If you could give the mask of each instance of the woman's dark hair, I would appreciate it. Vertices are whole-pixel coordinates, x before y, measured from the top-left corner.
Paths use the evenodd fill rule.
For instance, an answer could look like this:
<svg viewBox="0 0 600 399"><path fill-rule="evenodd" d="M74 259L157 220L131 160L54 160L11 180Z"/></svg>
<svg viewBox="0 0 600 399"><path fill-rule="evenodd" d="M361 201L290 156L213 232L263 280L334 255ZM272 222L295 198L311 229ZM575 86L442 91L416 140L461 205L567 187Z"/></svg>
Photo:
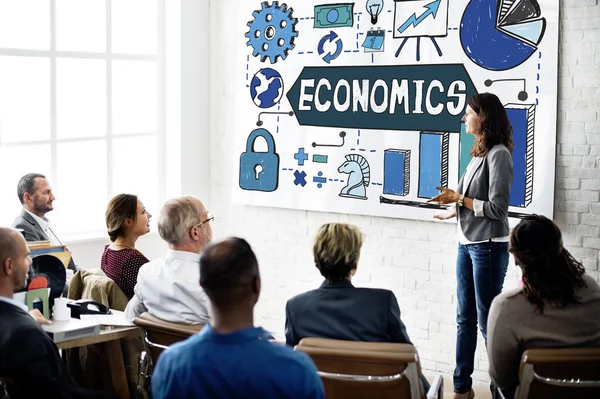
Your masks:
<svg viewBox="0 0 600 399"><path fill-rule="evenodd" d="M563 307L570 303L579 303L581 299L574 294L577 288L586 286L583 277L585 270L584 266L573 257L563 246L562 238L560 230L554 222L544 216L532 215L522 220L514 229L510 237L510 251L514 256L516 264L522 269L524 295L543 314L544 302L550 302L559 307Z"/></svg>
<svg viewBox="0 0 600 399"><path fill-rule="evenodd" d="M482 120L477 133L475 133L475 142L470 153L472 156L479 157L485 156L490 149L498 144L504 144L511 153L514 151L514 143L512 137L513 131L505 109L497 96L491 93L479 93L468 98L467 103Z"/></svg>
<svg viewBox="0 0 600 399"><path fill-rule="evenodd" d="M123 237L125 233L124 228L125 221L128 219L132 221L135 221L137 217L137 196L129 194L119 194L112 198L109 202L106 209L105 216L107 230L111 241L114 242L119 237Z"/></svg>

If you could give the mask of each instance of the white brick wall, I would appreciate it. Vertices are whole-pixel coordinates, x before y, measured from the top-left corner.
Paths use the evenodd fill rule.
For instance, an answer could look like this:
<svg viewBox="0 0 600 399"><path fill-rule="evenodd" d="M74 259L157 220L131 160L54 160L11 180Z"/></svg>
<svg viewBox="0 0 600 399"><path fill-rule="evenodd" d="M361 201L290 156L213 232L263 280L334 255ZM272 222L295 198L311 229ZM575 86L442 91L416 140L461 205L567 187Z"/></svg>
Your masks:
<svg viewBox="0 0 600 399"><path fill-rule="evenodd" d="M230 77L236 73L233 60L240 55L225 49L236 48L235 41L241 39L233 34L223 34L223 27L229 24L229 13L238 0L211 1L211 32L220 31L221 41L213 40L211 46L210 96L211 100L211 210L216 215L215 236L239 235L246 238L253 246L259 259L263 281L263 293L256 310L256 322L282 335L284 326L284 306L287 299L296 294L318 286L322 280L312 261L311 242L317 227L326 222L346 222L358 225L367 235L355 283L362 286L392 289L398 298L404 323L419 351L425 372L439 371L449 378L453 370L455 343L455 225L395 219L243 206L231 204L231 177L233 173L230 151L234 132L231 101L233 88ZM555 219L564 233L564 242L576 257L583 261L589 273L598 279L600 239L600 121L598 117L600 86L600 8L597 0L569 0L561 2L561 16L557 156L555 207ZM486 385L489 380L485 350L478 349L474 378L478 385ZM511 264L505 285L512 288L517 282L517 271ZM481 338L478 347L484 348Z"/></svg>

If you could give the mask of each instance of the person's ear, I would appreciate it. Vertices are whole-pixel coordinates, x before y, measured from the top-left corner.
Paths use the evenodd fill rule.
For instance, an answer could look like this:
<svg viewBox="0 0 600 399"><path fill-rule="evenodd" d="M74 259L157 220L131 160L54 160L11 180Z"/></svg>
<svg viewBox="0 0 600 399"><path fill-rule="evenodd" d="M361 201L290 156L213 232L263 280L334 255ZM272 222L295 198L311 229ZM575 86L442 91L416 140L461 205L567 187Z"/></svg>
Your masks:
<svg viewBox="0 0 600 399"><path fill-rule="evenodd" d="M260 296L261 286L261 281L260 276L256 276L253 278L252 285L252 290L254 294L258 297Z"/></svg>
<svg viewBox="0 0 600 399"><path fill-rule="evenodd" d="M2 271L5 275L9 276L13 274L14 264L13 266L13 261L11 258L7 258L2 265Z"/></svg>
<svg viewBox="0 0 600 399"><path fill-rule="evenodd" d="M188 234L191 240L193 241L197 241L199 237L196 225L188 230Z"/></svg>
<svg viewBox="0 0 600 399"><path fill-rule="evenodd" d="M25 192L23 196L23 199L24 203L28 203L27 202L32 200L32 196L27 192Z"/></svg>
<svg viewBox="0 0 600 399"><path fill-rule="evenodd" d="M352 277L356 274L358 266L358 262L356 262L352 267L350 271L350 276Z"/></svg>

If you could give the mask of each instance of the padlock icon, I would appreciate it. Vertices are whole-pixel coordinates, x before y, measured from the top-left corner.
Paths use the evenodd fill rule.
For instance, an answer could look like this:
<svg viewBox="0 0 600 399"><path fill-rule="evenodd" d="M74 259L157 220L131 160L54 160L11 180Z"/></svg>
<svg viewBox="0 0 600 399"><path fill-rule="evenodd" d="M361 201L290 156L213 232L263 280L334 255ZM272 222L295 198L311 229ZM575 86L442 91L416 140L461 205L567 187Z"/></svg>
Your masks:
<svg viewBox="0 0 600 399"><path fill-rule="evenodd" d="M246 151L240 155L240 165L239 184L242 189L246 190L270 192L276 190L278 186L279 164L279 156L276 152L275 144L273 136L265 129L261 128L252 131L247 140ZM267 143L267 152L254 152L254 143L258 137L263 137Z"/></svg>

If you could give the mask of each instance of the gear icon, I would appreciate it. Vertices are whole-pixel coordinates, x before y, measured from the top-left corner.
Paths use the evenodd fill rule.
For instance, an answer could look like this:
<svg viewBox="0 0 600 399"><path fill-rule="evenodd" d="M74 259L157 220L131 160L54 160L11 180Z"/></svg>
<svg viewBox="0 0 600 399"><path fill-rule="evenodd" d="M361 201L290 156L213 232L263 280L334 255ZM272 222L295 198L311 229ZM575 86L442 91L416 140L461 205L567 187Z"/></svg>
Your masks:
<svg viewBox="0 0 600 399"><path fill-rule="evenodd" d="M267 1L261 4L262 8L260 11L256 10L253 13L254 20L247 23L250 29L245 35L248 39L247 46L253 46L253 56L260 56L261 62L265 62L266 58L269 58L271 64L275 64L280 57L285 60L289 51L294 48L294 39L299 35L295 28L298 20L292 17L293 9L288 7L284 2L280 7L278 1L273 1L270 7Z"/></svg>

